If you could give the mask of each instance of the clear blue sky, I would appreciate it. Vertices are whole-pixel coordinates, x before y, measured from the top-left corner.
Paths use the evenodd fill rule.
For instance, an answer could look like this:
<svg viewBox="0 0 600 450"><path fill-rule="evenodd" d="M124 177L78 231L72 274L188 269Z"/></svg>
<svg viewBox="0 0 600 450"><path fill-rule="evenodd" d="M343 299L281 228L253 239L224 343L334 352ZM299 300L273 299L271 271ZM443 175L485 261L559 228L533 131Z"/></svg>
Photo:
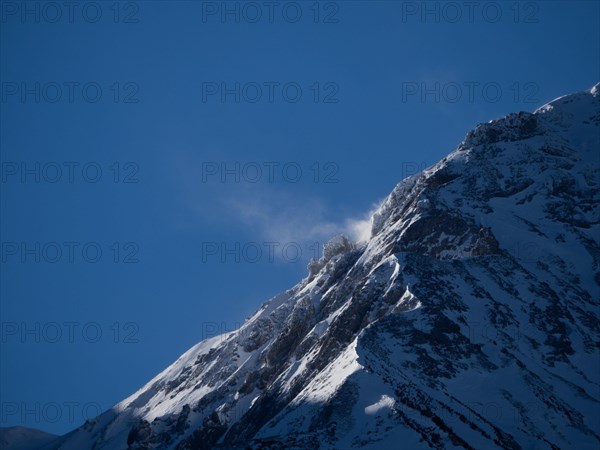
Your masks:
<svg viewBox="0 0 600 450"><path fill-rule="evenodd" d="M1 242L1 426L24 425L62 434L134 392L196 342L217 330L232 330L267 299L303 278L313 245L342 230L353 229L401 178L442 158L453 150L472 126L514 111L530 111L558 96L590 87L599 80L599 7L596 1L482 2L471 11L467 2L425 2L428 11L422 11L422 2L364 1L320 2L282 2L274 6L229 2L224 17L221 2L161 1L80 3L72 11L62 3L22 2L1 1Z"/></svg>

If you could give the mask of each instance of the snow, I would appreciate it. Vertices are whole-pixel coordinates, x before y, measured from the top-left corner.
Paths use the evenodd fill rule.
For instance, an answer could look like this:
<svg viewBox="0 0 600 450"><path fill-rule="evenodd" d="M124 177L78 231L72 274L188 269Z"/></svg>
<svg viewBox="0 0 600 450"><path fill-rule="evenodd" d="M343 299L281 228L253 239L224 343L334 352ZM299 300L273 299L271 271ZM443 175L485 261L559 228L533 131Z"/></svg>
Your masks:
<svg viewBox="0 0 600 450"><path fill-rule="evenodd" d="M393 398L387 395L382 395L377 402L366 407L364 409L365 414L370 415L375 415L381 413L381 411L390 410L393 408L396 402Z"/></svg>

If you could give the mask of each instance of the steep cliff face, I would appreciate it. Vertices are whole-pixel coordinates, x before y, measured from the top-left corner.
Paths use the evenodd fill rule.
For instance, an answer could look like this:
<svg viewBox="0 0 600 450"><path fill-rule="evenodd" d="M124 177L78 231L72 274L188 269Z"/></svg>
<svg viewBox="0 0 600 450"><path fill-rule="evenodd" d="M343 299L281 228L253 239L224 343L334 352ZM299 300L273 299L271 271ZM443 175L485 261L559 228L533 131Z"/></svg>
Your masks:
<svg viewBox="0 0 600 450"><path fill-rule="evenodd" d="M333 240L321 260L310 262L309 275L296 286L265 303L239 330L201 342L129 398L46 448L142 449L283 448L289 449L390 448L596 448L600 445L600 265L600 85L588 91L562 97L531 113L517 113L476 127L454 151L436 165L399 183L374 216L370 241L357 246L340 237Z"/></svg>

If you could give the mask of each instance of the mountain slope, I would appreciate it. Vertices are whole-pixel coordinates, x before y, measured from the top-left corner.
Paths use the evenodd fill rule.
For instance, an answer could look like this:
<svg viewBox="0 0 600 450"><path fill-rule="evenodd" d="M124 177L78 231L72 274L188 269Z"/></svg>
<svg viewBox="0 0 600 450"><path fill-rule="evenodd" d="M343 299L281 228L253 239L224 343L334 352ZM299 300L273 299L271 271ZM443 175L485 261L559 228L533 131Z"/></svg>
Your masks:
<svg viewBox="0 0 600 450"><path fill-rule="evenodd" d="M40 447L50 442L55 440L58 436L34 429L23 427L0 427L0 449L5 450L28 450Z"/></svg>
<svg viewBox="0 0 600 450"><path fill-rule="evenodd" d="M99 449L324 448L599 448L600 442L600 295L600 84L590 90L562 97L531 113L517 113L477 126L454 151L436 165L399 183L374 216L371 239L358 247L340 236L326 245L322 259L309 263L309 276L294 287L268 301L239 330L201 342L129 398L45 448L59 449Z"/></svg>

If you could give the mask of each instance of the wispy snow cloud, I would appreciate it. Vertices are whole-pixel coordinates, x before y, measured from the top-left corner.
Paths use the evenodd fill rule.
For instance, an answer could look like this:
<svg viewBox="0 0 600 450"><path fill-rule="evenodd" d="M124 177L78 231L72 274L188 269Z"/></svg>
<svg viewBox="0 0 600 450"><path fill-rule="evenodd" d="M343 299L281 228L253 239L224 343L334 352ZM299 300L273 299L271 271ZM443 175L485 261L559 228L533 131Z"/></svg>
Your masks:
<svg viewBox="0 0 600 450"><path fill-rule="evenodd" d="M204 223L208 220L222 224L228 228L242 226L253 239L281 243L317 244L323 245L334 236L342 234L359 243L365 242L370 238L371 228L371 218L378 205L374 205L368 212L353 217L341 218L335 213L340 209L319 197L290 189L281 189L280 185L221 183L202 183L200 173L201 162L194 154L183 153L173 168L173 181L179 189L177 197L191 215L181 220L184 226L197 226L192 223L199 219Z"/></svg>
<svg viewBox="0 0 600 450"><path fill-rule="evenodd" d="M231 212L235 214L247 225L252 227L261 234L262 238L277 242L300 242L315 241L324 243L335 235L344 234L356 242L365 242L370 238L371 228L371 219L374 209L364 216L356 218L347 218L341 221L331 220L328 216L328 208L319 199L293 198L286 194L268 192L261 195L243 199L235 198L230 200L229 204Z"/></svg>

